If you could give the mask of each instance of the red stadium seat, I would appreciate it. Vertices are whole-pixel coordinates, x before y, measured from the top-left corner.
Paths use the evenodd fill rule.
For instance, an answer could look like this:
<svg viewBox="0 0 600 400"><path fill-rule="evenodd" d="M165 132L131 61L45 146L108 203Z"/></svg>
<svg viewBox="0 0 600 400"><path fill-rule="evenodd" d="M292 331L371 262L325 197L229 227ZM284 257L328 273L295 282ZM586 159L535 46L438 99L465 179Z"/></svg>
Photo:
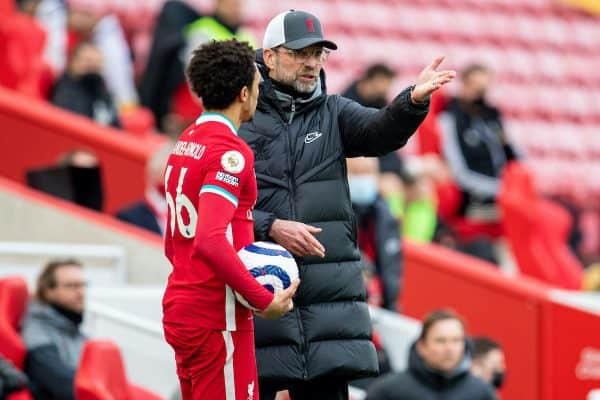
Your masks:
<svg viewBox="0 0 600 400"><path fill-rule="evenodd" d="M0 353L11 361L22 370L26 351L25 346L19 334L19 326L29 298L29 295L26 282L20 277L5 277L0 280Z"/></svg>
<svg viewBox="0 0 600 400"><path fill-rule="evenodd" d="M42 59L46 35L44 31L33 18L22 14L15 14L9 18L5 17L0 20L0 59L0 85L13 89L33 97L45 98L53 81L53 75L49 65Z"/></svg>
<svg viewBox="0 0 600 400"><path fill-rule="evenodd" d="M511 163L506 167L498 201L503 217L503 227L522 274L538 279L556 287L573 290L581 290L583 268L567 246L567 236L572 222L566 210L553 202L544 199L536 192L531 175L521 164Z"/></svg>
<svg viewBox="0 0 600 400"><path fill-rule="evenodd" d="M161 398L153 393L128 382L120 351L116 345L109 341L101 340L90 340L85 344L75 379L75 395L78 400L158 400Z"/></svg>
<svg viewBox="0 0 600 400"><path fill-rule="evenodd" d="M26 352L25 346L19 334L19 326L27 304L29 296L27 285L23 278L19 277L5 277L0 280L0 354L7 358L12 362L20 369L22 369ZM7 400L31 400L32 398L30 394L26 389L9 395Z"/></svg>

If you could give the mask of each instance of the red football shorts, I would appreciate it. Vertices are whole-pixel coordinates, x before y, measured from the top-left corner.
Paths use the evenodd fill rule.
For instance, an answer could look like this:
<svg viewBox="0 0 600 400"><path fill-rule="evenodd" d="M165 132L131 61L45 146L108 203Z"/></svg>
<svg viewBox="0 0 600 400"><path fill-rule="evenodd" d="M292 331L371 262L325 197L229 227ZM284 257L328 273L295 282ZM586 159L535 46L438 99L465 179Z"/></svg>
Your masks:
<svg viewBox="0 0 600 400"><path fill-rule="evenodd" d="M180 381L183 400L259 400L253 331L223 331L207 329L200 329L195 332L193 343L185 343L172 337L166 328L165 335L167 340L174 349L177 367L177 373Z"/></svg>

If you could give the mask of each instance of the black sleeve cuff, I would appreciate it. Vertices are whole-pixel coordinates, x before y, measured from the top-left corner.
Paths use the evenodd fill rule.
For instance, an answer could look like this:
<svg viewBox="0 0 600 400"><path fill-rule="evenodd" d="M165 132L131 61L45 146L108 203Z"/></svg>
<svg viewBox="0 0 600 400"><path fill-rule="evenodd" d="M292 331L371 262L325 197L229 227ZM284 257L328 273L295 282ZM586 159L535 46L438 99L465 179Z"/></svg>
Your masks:
<svg viewBox="0 0 600 400"><path fill-rule="evenodd" d="M419 103L414 103L411 97L411 94L415 86L416 85L412 85L405 89L406 96L405 98L408 105L409 103L409 108L420 111L427 110L428 110L430 104L430 100L431 96L428 96L425 102Z"/></svg>

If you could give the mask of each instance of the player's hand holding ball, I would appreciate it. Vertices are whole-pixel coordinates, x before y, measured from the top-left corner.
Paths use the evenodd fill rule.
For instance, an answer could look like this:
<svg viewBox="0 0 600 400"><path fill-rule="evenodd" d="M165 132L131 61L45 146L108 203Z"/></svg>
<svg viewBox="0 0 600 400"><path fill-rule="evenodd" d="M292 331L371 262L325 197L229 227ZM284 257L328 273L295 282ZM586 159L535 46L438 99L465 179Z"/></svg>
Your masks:
<svg viewBox="0 0 600 400"><path fill-rule="evenodd" d="M276 319L281 317L293 309L293 298L299 285L298 272L298 267L292 255L284 248L276 243L266 242L256 242L242 248L238 253L240 258L248 270L261 285L274 294L273 300L265 310L260 311L254 308L238 293L235 294L239 302L246 307L253 310L257 316L267 319Z"/></svg>
<svg viewBox="0 0 600 400"><path fill-rule="evenodd" d="M260 317L266 319L276 319L283 316L293 309L293 302L292 298L296 291L300 282L300 279L295 279L287 289L278 291L275 292L273 300L267 308L261 312L256 312L255 314Z"/></svg>

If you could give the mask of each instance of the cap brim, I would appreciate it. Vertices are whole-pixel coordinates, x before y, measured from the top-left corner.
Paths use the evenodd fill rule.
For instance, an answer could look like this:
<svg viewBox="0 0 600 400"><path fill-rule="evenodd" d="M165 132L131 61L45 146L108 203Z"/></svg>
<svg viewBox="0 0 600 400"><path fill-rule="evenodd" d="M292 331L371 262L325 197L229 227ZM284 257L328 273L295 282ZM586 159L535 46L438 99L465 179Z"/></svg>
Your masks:
<svg viewBox="0 0 600 400"><path fill-rule="evenodd" d="M294 50L297 50L305 48L315 44L322 44L326 48L334 50L337 50L337 45L333 42L319 38L313 38L304 38L288 42L283 44L284 47Z"/></svg>

